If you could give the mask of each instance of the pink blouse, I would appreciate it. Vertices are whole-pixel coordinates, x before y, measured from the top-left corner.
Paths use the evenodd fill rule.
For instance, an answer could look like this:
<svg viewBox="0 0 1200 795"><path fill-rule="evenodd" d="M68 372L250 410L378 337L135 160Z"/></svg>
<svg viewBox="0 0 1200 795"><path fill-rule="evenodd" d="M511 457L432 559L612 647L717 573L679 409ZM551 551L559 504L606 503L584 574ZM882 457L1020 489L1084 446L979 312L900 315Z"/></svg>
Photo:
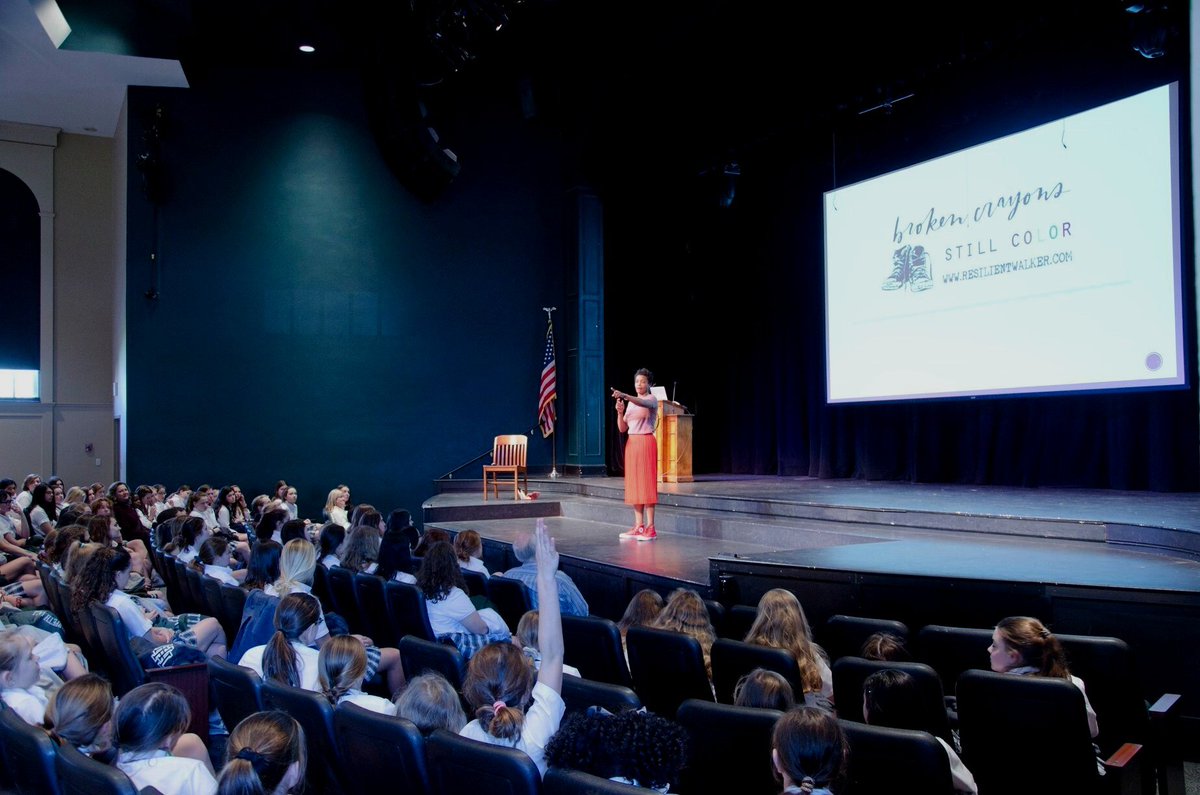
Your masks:
<svg viewBox="0 0 1200 795"><path fill-rule="evenodd" d="M653 409L643 407L631 401L627 401L624 419L628 427L628 434L633 435L653 434L654 430L657 407L657 400Z"/></svg>

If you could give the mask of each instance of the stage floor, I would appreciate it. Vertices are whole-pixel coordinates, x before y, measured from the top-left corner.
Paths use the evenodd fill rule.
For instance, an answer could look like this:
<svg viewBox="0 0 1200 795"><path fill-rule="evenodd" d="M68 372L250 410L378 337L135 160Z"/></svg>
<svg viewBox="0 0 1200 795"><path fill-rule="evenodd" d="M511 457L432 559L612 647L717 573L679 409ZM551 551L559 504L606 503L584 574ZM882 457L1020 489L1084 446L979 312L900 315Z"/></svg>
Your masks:
<svg viewBox="0 0 1200 795"><path fill-rule="evenodd" d="M1200 495L1067 489L1037 489L725 475L700 477L694 483L661 485L657 521L658 541L643 543L616 538L631 522L620 478L531 478L529 488L539 499L515 503L504 495L484 501L480 481L455 481L438 484L443 490L424 504L428 523L450 530L474 529L487 539L506 544L531 525L532 516L544 515L565 556L709 588L713 558L730 558L777 566L986 580L1005 579L1025 582L1141 590L1200 592Z"/></svg>

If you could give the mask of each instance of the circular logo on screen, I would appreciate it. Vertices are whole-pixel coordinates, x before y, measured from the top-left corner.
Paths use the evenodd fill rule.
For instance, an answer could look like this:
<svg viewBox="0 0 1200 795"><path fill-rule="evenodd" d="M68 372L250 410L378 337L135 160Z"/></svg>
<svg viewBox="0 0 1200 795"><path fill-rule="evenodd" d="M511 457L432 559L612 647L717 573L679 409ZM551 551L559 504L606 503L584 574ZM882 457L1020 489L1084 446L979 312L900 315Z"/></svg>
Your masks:
<svg viewBox="0 0 1200 795"><path fill-rule="evenodd" d="M1151 371L1157 371L1163 366L1163 360L1162 355L1156 352L1151 352L1146 356L1145 363L1147 369Z"/></svg>

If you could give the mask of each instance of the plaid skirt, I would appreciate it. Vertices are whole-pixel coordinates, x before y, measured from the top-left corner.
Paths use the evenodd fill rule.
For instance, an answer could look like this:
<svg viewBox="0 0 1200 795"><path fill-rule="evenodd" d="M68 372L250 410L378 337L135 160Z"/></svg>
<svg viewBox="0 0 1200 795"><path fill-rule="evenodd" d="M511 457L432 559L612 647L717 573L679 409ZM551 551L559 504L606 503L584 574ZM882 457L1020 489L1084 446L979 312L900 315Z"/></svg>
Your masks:
<svg viewBox="0 0 1200 795"><path fill-rule="evenodd" d="M175 634L175 642L193 648L197 647L197 639L192 628L207 617L200 614L187 613L174 616L167 616L160 614L152 621L152 626L172 630Z"/></svg>

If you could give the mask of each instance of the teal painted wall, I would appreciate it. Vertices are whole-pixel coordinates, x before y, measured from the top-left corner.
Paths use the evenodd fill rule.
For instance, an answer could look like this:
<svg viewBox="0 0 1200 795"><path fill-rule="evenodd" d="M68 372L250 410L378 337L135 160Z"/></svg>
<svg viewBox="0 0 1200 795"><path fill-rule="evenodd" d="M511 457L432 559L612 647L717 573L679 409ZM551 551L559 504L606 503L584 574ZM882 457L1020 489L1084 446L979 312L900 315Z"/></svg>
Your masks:
<svg viewBox="0 0 1200 795"><path fill-rule="evenodd" d="M155 225L153 206L142 193L140 173L130 167L128 250L128 477L131 482L238 484L252 496L283 478L300 490L302 514L317 519L329 488L349 483L353 501L414 511L433 491L430 480L484 451L495 434L534 428L546 305L562 305L564 175L559 143L521 119L515 98L483 95L460 102L442 136L464 162L462 174L436 203L422 204L388 172L366 122L360 83L354 74L294 75L230 72L187 90L130 89L130 163L141 150L144 121L157 102L166 107L168 128L161 148L169 189ZM530 465L549 467L550 449L538 432L531 440ZM158 300L143 297L152 284L150 257L156 233L159 261ZM479 463L459 475L479 477Z"/></svg>

